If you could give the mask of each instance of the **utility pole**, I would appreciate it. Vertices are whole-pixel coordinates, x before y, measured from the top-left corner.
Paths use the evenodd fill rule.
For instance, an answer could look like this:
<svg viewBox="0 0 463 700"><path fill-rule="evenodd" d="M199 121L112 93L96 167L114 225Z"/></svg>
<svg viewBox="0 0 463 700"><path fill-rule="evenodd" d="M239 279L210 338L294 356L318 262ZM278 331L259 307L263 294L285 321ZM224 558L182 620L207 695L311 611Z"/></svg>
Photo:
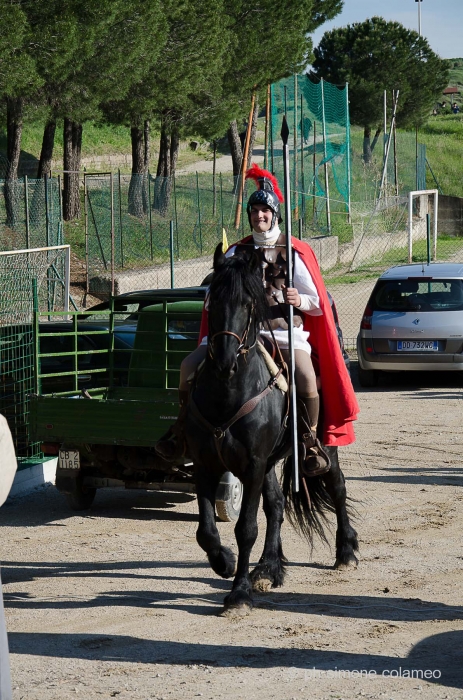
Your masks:
<svg viewBox="0 0 463 700"><path fill-rule="evenodd" d="M416 0L414 1L418 3L418 32L421 37L421 4L422 0Z"/></svg>
<svg viewBox="0 0 463 700"><path fill-rule="evenodd" d="M416 143L416 171L416 189L419 190L418 173L418 125L415 129ZM421 4L422 0L415 0L418 4L418 33L421 38Z"/></svg>

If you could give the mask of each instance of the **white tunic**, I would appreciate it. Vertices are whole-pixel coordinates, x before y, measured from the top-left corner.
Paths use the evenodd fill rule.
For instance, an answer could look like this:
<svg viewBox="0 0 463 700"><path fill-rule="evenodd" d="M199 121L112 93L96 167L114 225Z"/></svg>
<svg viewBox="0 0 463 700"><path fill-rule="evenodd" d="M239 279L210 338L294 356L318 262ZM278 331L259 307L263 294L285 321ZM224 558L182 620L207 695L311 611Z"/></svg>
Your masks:
<svg viewBox="0 0 463 700"><path fill-rule="evenodd" d="M294 256L293 281L293 288L296 288L301 298L301 303L298 310L311 315L322 315L318 293L310 273L304 264L298 252L293 250ZM308 331L304 331L302 325L293 329L294 346L295 350L302 350L311 355L311 347L308 339L310 334ZM280 327L272 332L281 349L288 349L288 330ZM237 246L233 246L226 252L226 257L233 256ZM271 339L271 333L267 330L261 330L261 335L265 336ZM207 336L202 339L201 345L207 345ZM283 302L283 296L278 300Z"/></svg>

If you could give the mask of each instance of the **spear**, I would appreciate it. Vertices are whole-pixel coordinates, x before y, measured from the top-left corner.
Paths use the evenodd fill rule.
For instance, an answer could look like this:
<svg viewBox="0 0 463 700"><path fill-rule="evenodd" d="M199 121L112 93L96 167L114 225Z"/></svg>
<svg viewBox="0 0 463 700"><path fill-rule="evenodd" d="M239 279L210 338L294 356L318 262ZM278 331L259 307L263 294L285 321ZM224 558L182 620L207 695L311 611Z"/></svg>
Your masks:
<svg viewBox="0 0 463 700"><path fill-rule="evenodd" d="M291 431L293 463L293 477L292 482L293 488L293 492L299 492L298 450L297 431L297 414L295 380L294 332L293 320L294 314L293 306L289 303L288 308L288 334L289 356L290 423ZM291 218L290 185L289 150L288 143L289 129L285 114L284 115L281 133L283 145L284 183L285 211L286 251L287 274L286 285L289 288L293 286L293 265L291 235Z"/></svg>

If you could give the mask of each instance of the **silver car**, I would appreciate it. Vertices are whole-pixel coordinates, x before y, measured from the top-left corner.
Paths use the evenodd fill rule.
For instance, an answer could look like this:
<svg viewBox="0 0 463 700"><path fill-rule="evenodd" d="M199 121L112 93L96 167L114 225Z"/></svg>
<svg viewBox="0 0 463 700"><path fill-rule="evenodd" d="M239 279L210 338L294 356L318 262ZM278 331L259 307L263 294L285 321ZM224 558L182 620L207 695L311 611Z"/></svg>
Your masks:
<svg viewBox="0 0 463 700"><path fill-rule="evenodd" d="M364 312L357 341L359 368L359 381L362 386L371 387L377 384L380 371L463 371L463 263L438 263L418 264L390 267L377 281Z"/></svg>

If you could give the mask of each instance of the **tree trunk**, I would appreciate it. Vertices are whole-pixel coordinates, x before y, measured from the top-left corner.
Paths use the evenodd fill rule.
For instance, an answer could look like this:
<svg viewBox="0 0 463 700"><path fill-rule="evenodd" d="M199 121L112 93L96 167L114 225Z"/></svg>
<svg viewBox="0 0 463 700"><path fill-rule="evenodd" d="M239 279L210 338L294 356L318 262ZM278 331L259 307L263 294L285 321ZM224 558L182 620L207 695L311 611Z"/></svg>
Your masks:
<svg viewBox="0 0 463 700"><path fill-rule="evenodd" d="M371 144L371 151L372 153L374 149L377 143L377 142L382 130L382 127L378 127L375 133L374 139L373 140Z"/></svg>
<svg viewBox="0 0 463 700"><path fill-rule="evenodd" d="M372 153L377 143L380 134L382 130L381 126L377 128L372 142L371 140L371 127L364 127L363 153L363 160L365 164L370 164L372 157Z"/></svg>
<svg viewBox="0 0 463 700"><path fill-rule="evenodd" d="M143 218L144 214L143 199L143 187L145 164L144 131L138 126L132 125L131 130L132 160L132 173L129 187L128 200L128 213L139 218Z"/></svg>
<svg viewBox="0 0 463 700"><path fill-rule="evenodd" d="M233 169L233 175L235 179L235 188L239 177L241 169L241 164L243 153L236 120L233 120L230 124L227 134L230 151L232 159Z"/></svg>
<svg viewBox="0 0 463 700"><path fill-rule="evenodd" d="M81 157L82 135L82 125L65 117L64 122L63 136L64 154L63 201L63 218L67 221L80 217L80 195L79 176Z"/></svg>
<svg viewBox="0 0 463 700"><path fill-rule="evenodd" d="M4 189L7 225L14 226L17 219L17 208L16 203L17 195L16 191L17 187L18 170L21 148L22 120L23 102L22 98L7 98L7 165Z"/></svg>
<svg viewBox="0 0 463 700"><path fill-rule="evenodd" d="M370 140L371 136L371 127L364 127L363 151L363 158L364 164L369 164L371 161L371 157L372 157Z"/></svg>
<svg viewBox="0 0 463 700"><path fill-rule="evenodd" d="M168 125L164 120L161 124L160 148L156 176L153 208L157 210L163 216L167 215L169 208L173 182L175 174L180 142L179 134L176 125L171 122Z"/></svg>
<svg viewBox="0 0 463 700"><path fill-rule="evenodd" d="M150 162L150 121L145 119L144 126L144 168L143 191L143 208L145 216L148 213L150 205L149 198L149 193L148 182Z"/></svg>
<svg viewBox="0 0 463 700"><path fill-rule="evenodd" d="M257 124L259 109L258 103L256 98L253 112L251 126L250 142L249 146L247 162L246 167L246 171L251 166L253 151L257 130Z"/></svg>
<svg viewBox="0 0 463 700"><path fill-rule="evenodd" d="M145 119L144 126L144 172L148 172L150 163L150 121Z"/></svg>
<svg viewBox="0 0 463 700"><path fill-rule="evenodd" d="M37 179L41 179L46 174L50 174L54 146L54 142L56 126L56 122L50 120L45 124L44 130L41 150L37 175Z"/></svg>

